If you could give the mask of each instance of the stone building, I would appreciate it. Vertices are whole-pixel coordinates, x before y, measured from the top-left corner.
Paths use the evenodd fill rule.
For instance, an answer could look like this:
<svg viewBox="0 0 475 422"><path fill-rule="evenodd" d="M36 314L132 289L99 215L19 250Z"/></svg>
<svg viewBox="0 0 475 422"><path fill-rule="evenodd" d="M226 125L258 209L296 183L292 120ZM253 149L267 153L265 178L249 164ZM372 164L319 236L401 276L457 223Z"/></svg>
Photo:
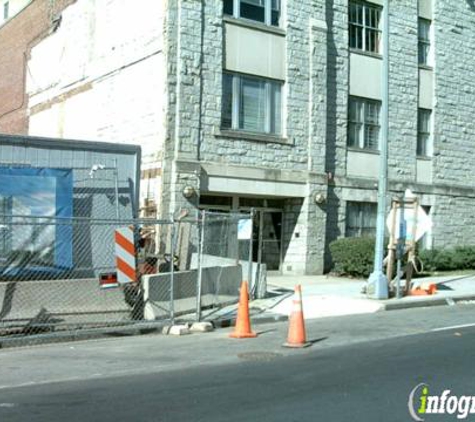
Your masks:
<svg viewBox="0 0 475 422"><path fill-rule="evenodd" d="M136 143L143 146L142 206L164 216L182 207L228 211L255 209L255 258L265 262L269 270L290 274L316 274L329 268L328 244L337 237L371 235L375 230L381 118L382 16L383 0L141 0L139 9L133 0L77 0L60 12L60 23L30 51L26 65L26 112L24 126L31 135ZM475 3L471 0L390 0L390 88L389 183L390 195L402 194L407 187L417 194L434 221L433 230L426 236L425 245L438 247L473 243L475 194L472 180L475 175L475 124L472 116L475 99L475 82L472 77L475 34ZM49 2L36 0L24 10ZM0 132L7 131L0 115Z"/></svg>

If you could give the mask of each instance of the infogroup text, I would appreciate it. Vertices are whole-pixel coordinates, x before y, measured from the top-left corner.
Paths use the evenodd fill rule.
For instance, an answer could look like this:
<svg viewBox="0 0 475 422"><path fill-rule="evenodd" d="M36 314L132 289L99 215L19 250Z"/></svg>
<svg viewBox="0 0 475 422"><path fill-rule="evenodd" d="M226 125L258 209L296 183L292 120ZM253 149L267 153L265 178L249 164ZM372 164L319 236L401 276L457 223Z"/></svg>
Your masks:
<svg viewBox="0 0 475 422"><path fill-rule="evenodd" d="M471 414L475 414L475 396L459 396L451 394L451 390L446 389L439 395L433 395L429 394L429 385L421 383L412 390L409 396L409 400L408 404L409 412L414 420L419 421L425 421L424 416L431 414L439 414L453 415L460 420L466 419Z"/></svg>

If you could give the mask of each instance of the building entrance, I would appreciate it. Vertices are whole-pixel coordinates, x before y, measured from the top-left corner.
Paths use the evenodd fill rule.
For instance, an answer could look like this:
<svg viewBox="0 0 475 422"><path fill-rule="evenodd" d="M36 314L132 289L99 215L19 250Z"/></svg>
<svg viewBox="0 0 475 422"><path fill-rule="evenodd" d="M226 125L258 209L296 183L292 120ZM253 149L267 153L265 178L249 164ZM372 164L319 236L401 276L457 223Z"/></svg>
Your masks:
<svg viewBox="0 0 475 422"><path fill-rule="evenodd" d="M259 263L266 264L267 271L276 272L281 272L282 261L283 211L284 205L283 200L274 199L224 196L200 196L200 208L215 211L225 212L240 211L248 212L254 208L253 229L253 261Z"/></svg>
<svg viewBox="0 0 475 422"><path fill-rule="evenodd" d="M253 261L260 263L266 264L268 271L280 271L282 262L282 232L283 212L279 211L257 210L254 217L253 226Z"/></svg>

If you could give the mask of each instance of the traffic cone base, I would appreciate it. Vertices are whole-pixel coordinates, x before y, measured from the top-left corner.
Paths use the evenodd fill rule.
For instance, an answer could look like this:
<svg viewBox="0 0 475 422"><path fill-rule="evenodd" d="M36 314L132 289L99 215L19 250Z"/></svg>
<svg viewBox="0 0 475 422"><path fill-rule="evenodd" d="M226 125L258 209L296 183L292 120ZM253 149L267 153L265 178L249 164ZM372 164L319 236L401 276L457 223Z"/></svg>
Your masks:
<svg viewBox="0 0 475 422"><path fill-rule="evenodd" d="M297 343L289 343L287 342L282 345L283 347L292 348L305 348L311 346L312 343L311 342Z"/></svg>
<svg viewBox="0 0 475 422"><path fill-rule="evenodd" d="M295 293L293 301L293 306L291 314L289 318L289 326L287 342L283 344L283 347L298 348L304 348L310 346L312 342L307 342L306 338L306 334L304 318L302 304L302 299L301 286L297 285L295 288Z"/></svg>
<svg viewBox="0 0 475 422"><path fill-rule="evenodd" d="M234 338L242 339L243 338L253 338L257 337L257 334L251 330L251 327L249 313L249 307L248 303L249 299L248 294L248 285L247 281L243 281L241 286L240 293L240 297L237 316L234 332L229 335L229 337Z"/></svg>
<svg viewBox="0 0 475 422"><path fill-rule="evenodd" d="M253 338L257 337L257 334L255 332L245 333L239 334L241 333L234 333L236 332L229 334L229 337L234 338Z"/></svg>

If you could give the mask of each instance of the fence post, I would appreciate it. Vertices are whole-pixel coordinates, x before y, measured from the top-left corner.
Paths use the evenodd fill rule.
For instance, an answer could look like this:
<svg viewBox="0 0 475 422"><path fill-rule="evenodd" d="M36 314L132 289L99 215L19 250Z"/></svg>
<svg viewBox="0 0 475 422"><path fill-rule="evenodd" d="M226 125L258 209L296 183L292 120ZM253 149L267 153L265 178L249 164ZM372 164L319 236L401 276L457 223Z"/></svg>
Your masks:
<svg viewBox="0 0 475 422"><path fill-rule="evenodd" d="M202 281L202 272L203 250L204 241L205 221L206 211L202 210L199 214L199 219L198 223L199 231L199 238L198 261L197 288L196 291L196 320L198 323L201 319L201 303Z"/></svg>
<svg viewBox="0 0 475 422"><path fill-rule="evenodd" d="M253 281L252 283L253 271L253 267L252 269L253 263L252 259L253 255L253 224L254 212L254 208L251 208L250 212L251 226L251 230L249 243L249 247L248 270L248 282L249 286L251 286L250 290L252 298L255 298L255 295L257 287L257 271L256 274L256 278L253 284Z"/></svg>
<svg viewBox="0 0 475 422"><path fill-rule="evenodd" d="M176 242L175 235L175 223L172 217L171 230L171 243L170 266L171 264L170 273L170 316L171 324L174 324L175 315L174 314L174 273L175 251Z"/></svg>

